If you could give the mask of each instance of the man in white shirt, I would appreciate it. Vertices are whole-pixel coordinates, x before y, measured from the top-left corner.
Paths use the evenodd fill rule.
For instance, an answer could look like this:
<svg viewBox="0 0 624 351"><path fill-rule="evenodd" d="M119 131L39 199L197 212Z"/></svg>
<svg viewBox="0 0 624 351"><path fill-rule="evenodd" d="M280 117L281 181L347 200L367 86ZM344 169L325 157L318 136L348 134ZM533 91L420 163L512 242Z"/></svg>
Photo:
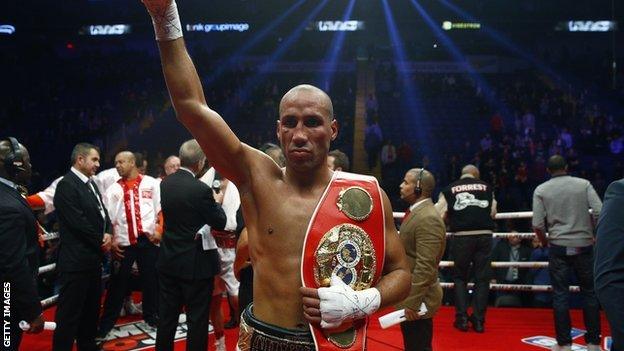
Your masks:
<svg viewBox="0 0 624 351"><path fill-rule="evenodd" d="M44 210L44 214L47 215L55 211L53 200L57 185L62 178L62 176L57 178L45 189L37 193L27 197L27 201L33 210ZM102 171L92 177L99 190L104 194L112 184L116 182L121 178L116 168L114 167ZM165 163L165 171L167 175L175 172L180 166L180 159L176 156L170 156ZM135 159L142 159L140 163L144 163L142 154L137 152L134 155ZM137 168L140 174L145 174L146 167ZM167 172L167 163L169 163L170 172Z"/></svg>
<svg viewBox="0 0 624 351"><path fill-rule="evenodd" d="M158 182L152 177L140 174L134 154L128 151L123 151L116 155L115 162L116 170L121 178L110 186L106 192L105 199L113 227L113 238L112 251L113 257L111 278L104 305L104 309L99 328L99 337L104 338L113 327L119 315L127 290L133 264L136 261L140 274L143 302L143 316L148 325L155 326L157 321L157 275L155 265L158 254L158 244L161 233L156 230L160 205L160 190Z"/></svg>
<svg viewBox="0 0 624 351"><path fill-rule="evenodd" d="M98 188L102 190L105 194L109 187L116 182L121 178L116 168L113 167L102 171L97 174L94 178L94 180L98 186Z"/></svg>
<svg viewBox="0 0 624 351"><path fill-rule="evenodd" d="M223 192L223 199L222 206L227 218L226 225L223 231L213 230L206 224L200 231L204 237L209 232L217 248L220 257L221 267L221 272L216 278L213 295L218 297L212 299L211 314L211 320L215 330L216 344L217 350L225 350L224 327L221 305L222 300L220 296L224 289L227 291L229 301L234 311L231 321L238 322L238 296L240 284L234 275L233 266L236 255L236 246L237 242L236 231L238 225L237 216L237 212L241 204L239 191L234 184L225 179L219 180L214 168L210 168L200 179L203 182L211 187L216 191Z"/></svg>

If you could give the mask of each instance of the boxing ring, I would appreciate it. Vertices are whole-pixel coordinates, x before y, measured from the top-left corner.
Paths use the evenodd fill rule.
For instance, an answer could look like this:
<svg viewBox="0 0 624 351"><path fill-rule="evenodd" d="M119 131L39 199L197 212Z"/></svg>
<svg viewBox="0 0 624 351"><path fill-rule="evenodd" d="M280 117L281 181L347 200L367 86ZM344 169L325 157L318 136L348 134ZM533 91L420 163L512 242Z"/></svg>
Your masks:
<svg viewBox="0 0 624 351"><path fill-rule="evenodd" d="M506 284L490 283L490 289L497 291L522 291L545 292L552 291L552 287L548 285L516 284ZM527 261L519 262L494 261L491 268L509 268L513 267L520 268L548 268L548 262L542 262L538 261L534 262ZM520 212L509 212L496 214L495 220L518 219L532 219L532 211L522 211ZM493 232L493 238L506 238L512 236L517 236L523 239L532 239L536 235L531 232L521 232L517 233L505 232ZM41 301L42 306L44 309L56 304L59 295L53 295ZM58 232L44 232L41 239L44 241L52 240L60 238ZM39 267L39 275L54 271L56 267L55 263ZM446 268L453 267L453 261L440 261L439 268ZM452 289L455 284L447 282L441 282L441 286L446 289ZM403 219L404 213L400 212L393 212L394 219L399 220ZM579 292L580 290L578 286L570 286L570 292ZM447 238L452 237L453 233L447 233ZM102 280L107 279L109 275L103 275ZM472 283L470 283L468 288L472 288Z"/></svg>
<svg viewBox="0 0 624 351"><path fill-rule="evenodd" d="M434 318L435 328L434 346L436 350L500 350L500 345L513 342L522 346L506 346L505 351L546 349L547 343L555 339L543 335L555 335L551 332L544 331L552 327L552 308L488 308L488 322L486 334L466 333L459 332L452 327L452 318L454 318L454 307L443 305ZM376 318L394 309L387 308L373 315L369 333L368 350L380 351L403 350L399 326L381 330ZM490 283L490 290L497 291L549 292L553 289L548 285ZM491 268L508 268L513 267L529 269L541 269L548 268L548 262L537 261L533 262L500 262L494 261ZM52 319L58 295L54 295L41 300L41 304L44 309L48 320ZM496 215L495 220L518 219L531 219L532 212L518 212L500 213ZM532 239L536 235L531 232L493 232L493 238L507 238L513 235L525 239ZM238 333L237 329L226 330L227 351L232 350ZM545 339L539 341L542 345L527 345L524 335L530 336L536 334ZM46 344L51 338L51 331L35 336L37 345ZM39 274L54 272L57 265L53 263L39 267ZM45 241L59 239L57 232L44 232L41 238ZM582 325L582 319L579 311L573 311L572 316L577 325ZM438 269L447 269L453 267L453 261L441 261ZM448 282L441 282L443 289L453 289L455 284ZM403 219L404 214L395 211L392 216L397 220ZM570 286L570 292L579 292L579 286ZM603 331L609 336L607 323L603 322ZM524 326L543 331L523 331ZM104 350L121 350L118 348L110 348L104 344ZM129 323L125 320L119 326L123 329ZM175 344L185 345L184 338ZM137 350L145 348L129 348L126 350ZM453 233L447 233L447 238L452 237ZM103 275L102 279L106 280L109 275ZM473 284L469 282L468 289L472 288ZM480 334L480 339L471 339ZM487 338L497 338L493 341L488 341ZM522 323L514 327L512 323ZM176 350L183 349L176 345ZM522 337L516 335L523 332ZM212 344L209 349L213 350Z"/></svg>

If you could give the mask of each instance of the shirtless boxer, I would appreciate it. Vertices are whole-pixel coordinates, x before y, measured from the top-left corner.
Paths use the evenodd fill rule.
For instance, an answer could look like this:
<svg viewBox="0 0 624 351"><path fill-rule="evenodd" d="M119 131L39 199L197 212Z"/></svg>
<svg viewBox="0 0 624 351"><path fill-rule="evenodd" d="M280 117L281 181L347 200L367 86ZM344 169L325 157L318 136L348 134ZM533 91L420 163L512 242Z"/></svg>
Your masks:
<svg viewBox="0 0 624 351"><path fill-rule="evenodd" d="M394 226L391 205L386 194L382 192L385 234L385 255L382 278L373 287L356 292L332 279L332 287L318 289L302 287L301 264L303 246L308 224L333 175L326 165L330 142L336 138L338 130L330 98L321 89L308 85L301 85L293 88L284 95L280 103L276 132L286 159L286 167L282 169L267 155L241 142L218 113L207 105L199 77L186 49L175 2L167 0L143 0L153 21L168 89L179 121L190 131L200 144L207 157L221 174L235 183L240 192L246 226L249 233L249 244L254 273L254 297L252 317L278 332L284 343L294 340L304 346L309 323L333 328L346 320L361 319L381 308L402 301L409 292L411 279L404 250ZM372 302L364 307L354 300ZM326 306L341 306L332 309Z"/></svg>

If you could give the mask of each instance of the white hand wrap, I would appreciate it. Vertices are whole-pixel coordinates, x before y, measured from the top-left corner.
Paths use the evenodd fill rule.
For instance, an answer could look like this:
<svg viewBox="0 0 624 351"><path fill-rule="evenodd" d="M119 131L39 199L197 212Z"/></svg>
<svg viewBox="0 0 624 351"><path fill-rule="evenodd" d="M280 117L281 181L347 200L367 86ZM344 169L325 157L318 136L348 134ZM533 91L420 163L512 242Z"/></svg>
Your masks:
<svg viewBox="0 0 624 351"><path fill-rule="evenodd" d="M329 329L339 327L344 320L353 319L360 319L375 312L379 308L381 300L380 292L375 288L371 288L359 291L354 291L351 287L347 285L336 275L332 275L330 287L326 288L319 288L318 292L320 300L321 323L321 327Z"/></svg>
<svg viewBox="0 0 624 351"><path fill-rule="evenodd" d="M152 19L155 33L155 37L157 41L169 41L177 39L183 36L182 27L175 0L143 0L144 3Z"/></svg>

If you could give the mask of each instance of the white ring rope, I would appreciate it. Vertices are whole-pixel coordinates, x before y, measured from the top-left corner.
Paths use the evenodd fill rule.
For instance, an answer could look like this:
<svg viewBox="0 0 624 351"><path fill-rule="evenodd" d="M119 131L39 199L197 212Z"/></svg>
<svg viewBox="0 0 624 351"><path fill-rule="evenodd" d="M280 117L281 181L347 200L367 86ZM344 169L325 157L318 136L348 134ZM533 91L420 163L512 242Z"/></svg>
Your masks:
<svg viewBox="0 0 624 351"><path fill-rule="evenodd" d="M523 211L521 212L516 212L498 213L496 214L494 219L499 220L505 219L509 219L532 218L533 211ZM396 219L401 219L405 216L403 212L393 212L393 217Z"/></svg>
<svg viewBox="0 0 624 351"><path fill-rule="evenodd" d="M490 284L490 290L508 290L531 291L545 292L552 291L552 287L548 285L531 285L509 284ZM492 267L497 268L519 267L520 268L548 268L548 262L492 262ZM522 212L497 213L495 219L509 219L532 218L532 211L525 211ZM523 239L533 238L535 234L531 232L512 233L500 232L494 232L492 237L499 238L504 238L513 236L517 236ZM42 308L46 308L57 303L58 295L54 295L41 301ZM46 241L60 238L58 232L45 232L42 236L42 240ZM39 274L41 274L54 271L56 267L55 263L39 267ZM453 267L454 261L441 261L439 267ZM393 212L394 219L401 219L405 216L403 212ZM454 288L454 283L441 283L443 288ZM575 292L579 291L579 286L571 286L570 291ZM104 275L101 279L107 279L109 275ZM454 233L447 233L447 236L452 236ZM470 282L469 287L474 286Z"/></svg>
<svg viewBox="0 0 624 351"><path fill-rule="evenodd" d="M497 214L495 219L520 218L531 218L533 212L512 212L510 213L501 213ZM517 235L524 239L533 237L534 233L529 232L515 233L508 233L496 232L492 234L495 237L507 237L513 235ZM48 232L41 236L44 241L52 240L59 238L59 232ZM404 213L400 212L393 212L394 219L401 219L404 217ZM452 235L452 233L447 233L447 235Z"/></svg>
<svg viewBox="0 0 624 351"><path fill-rule="evenodd" d="M58 239L59 237L59 233L57 232L50 232L46 233L41 236L43 241L53 240L54 239Z"/></svg>
<svg viewBox="0 0 624 351"><path fill-rule="evenodd" d="M49 297L43 300L41 300L41 304L42 308L43 309L47 308L57 303L57 301L59 296L58 294Z"/></svg>
<svg viewBox="0 0 624 351"><path fill-rule="evenodd" d="M531 211L521 211L519 212L512 212L498 213L496 214L494 219L498 220L507 219L515 219L528 218L526 219L532 218L533 212ZM401 219L405 216L403 212L393 212L393 217L396 219ZM591 213L593 212L591 209L587 211Z"/></svg>
<svg viewBox="0 0 624 351"><path fill-rule="evenodd" d="M39 267L38 272L39 275L49 272L54 271L56 267L56 263L52 263L44 266Z"/></svg>
<svg viewBox="0 0 624 351"><path fill-rule="evenodd" d="M540 285L518 284L506 284L490 283L490 290L509 291L521 291L544 292L552 292L552 286L548 285ZM454 288L454 283L445 282L441 282L440 285L444 288ZM569 288L570 292L580 292L580 286L570 286ZM474 283L468 283L467 285L469 289L474 289Z"/></svg>
<svg viewBox="0 0 624 351"><path fill-rule="evenodd" d="M514 236L520 237L518 238L522 239L531 239L535 237L535 233L531 232L495 232L491 235L495 238L506 238ZM454 235L454 233L448 232L446 233L447 237L450 237Z"/></svg>
<svg viewBox="0 0 624 351"><path fill-rule="evenodd" d="M530 211L525 211L523 212L516 212L502 213L498 213L496 214L494 219L498 220L507 219L519 219L528 218L526 219L532 218L534 212Z"/></svg>
<svg viewBox="0 0 624 351"><path fill-rule="evenodd" d="M491 262L493 268L508 268L512 267L525 268L548 268L548 262L526 262L528 261L520 262L514 262L501 261L497 262ZM438 267L454 267L454 261L441 261Z"/></svg>

